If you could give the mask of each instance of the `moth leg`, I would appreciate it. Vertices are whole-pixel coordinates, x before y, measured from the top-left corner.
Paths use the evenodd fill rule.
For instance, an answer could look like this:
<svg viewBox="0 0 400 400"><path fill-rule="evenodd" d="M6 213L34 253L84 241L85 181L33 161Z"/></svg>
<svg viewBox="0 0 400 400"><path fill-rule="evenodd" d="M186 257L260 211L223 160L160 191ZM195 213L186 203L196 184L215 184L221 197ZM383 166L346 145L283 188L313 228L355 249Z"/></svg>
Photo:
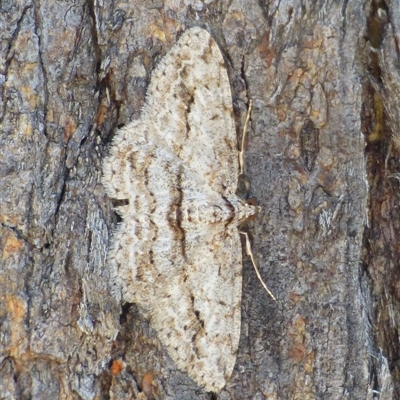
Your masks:
<svg viewBox="0 0 400 400"><path fill-rule="evenodd" d="M242 175L244 171L243 172L244 166L244 144L247 131L247 128L252 108L252 99L250 99L249 104L248 110L243 130L241 147L239 153L239 165L240 175Z"/></svg>
<svg viewBox="0 0 400 400"><path fill-rule="evenodd" d="M250 258L252 262L254 268L256 272L257 276L264 288L274 301L276 301L276 298L268 288L264 282L261 276L257 267L252 253L250 240L248 236L248 233L246 232L239 231L239 233L245 236L246 242L246 252L247 254Z"/></svg>

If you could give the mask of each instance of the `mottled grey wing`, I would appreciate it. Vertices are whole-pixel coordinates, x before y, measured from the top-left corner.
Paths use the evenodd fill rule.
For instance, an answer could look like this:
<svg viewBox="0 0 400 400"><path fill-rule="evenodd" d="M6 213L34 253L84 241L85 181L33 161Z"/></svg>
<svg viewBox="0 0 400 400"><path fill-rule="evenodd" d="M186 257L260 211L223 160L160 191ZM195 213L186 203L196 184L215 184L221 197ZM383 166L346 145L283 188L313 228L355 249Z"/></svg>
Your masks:
<svg viewBox="0 0 400 400"><path fill-rule="evenodd" d="M235 364L240 335L241 317L242 255L239 235L236 228L230 232L219 233L206 229L202 232L196 232L197 251L192 250L188 251L186 263L180 262L180 244L176 242L167 242L161 238L173 236L173 232L164 226L160 227L146 216L139 219L133 218L123 222L116 234L116 245L110 255L110 262L117 271L118 276L117 280L122 287L124 300L136 303L141 311L150 321L160 340L179 369L187 374L208 391L218 392L224 386L231 375ZM219 242L213 251L207 250L215 239L220 235ZM190 262L191 258L202 261L198 263Z"/></svg>
<svg viewBox="0 0 400 400"><path fill-rule="evenodd" d="M227 192L235 193L239 174L238 161L237 138L234 121L230 86L225 64L218 46L206 30L195 27L184 32L179 41L161 61L153 72L143 111L143 118L151 121L156 132L160 134L177 156L193 171L197 171L199 175L213 190L223 194Z"/></svg>

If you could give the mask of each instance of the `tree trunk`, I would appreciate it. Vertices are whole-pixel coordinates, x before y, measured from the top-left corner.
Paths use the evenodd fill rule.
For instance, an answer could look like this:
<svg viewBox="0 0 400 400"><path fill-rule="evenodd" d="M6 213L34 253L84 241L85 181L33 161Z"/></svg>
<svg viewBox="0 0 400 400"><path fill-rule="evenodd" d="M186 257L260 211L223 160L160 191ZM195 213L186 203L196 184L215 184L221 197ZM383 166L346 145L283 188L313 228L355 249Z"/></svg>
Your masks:
<svg viewBox="0 0 400 400"><path fill-rule="evenodd" d="M172 0L92 1L12 0L0 2L0 83L2 87L0 118L0 307L1 329L0 399L110 398L115 399L400 399L399 307L400 303L400 157L399 65L400 3L395 1L254 1ZM149 324L132 304L121 305L114 295L107 260L109 240L119 220L101 183L102 165L117 127L139 118L152 70L185 30L196 25L209 31L221 49L229 72L237 129L240 138L250 98L254 103L245 150L245 174L251 185L250 193L263 209L247 227L252 237L252 251L265 282L278 299L275 303L264 291L248 258L244 253L241 336L235 369L225 388L219 394L207 393L175 366Z"/></svg>

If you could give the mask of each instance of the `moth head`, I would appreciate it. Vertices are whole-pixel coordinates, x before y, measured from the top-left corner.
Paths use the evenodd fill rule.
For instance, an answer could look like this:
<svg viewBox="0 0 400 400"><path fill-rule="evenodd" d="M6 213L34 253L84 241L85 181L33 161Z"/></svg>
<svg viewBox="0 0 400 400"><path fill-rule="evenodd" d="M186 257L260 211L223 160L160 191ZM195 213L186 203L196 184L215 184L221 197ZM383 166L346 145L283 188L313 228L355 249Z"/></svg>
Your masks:
<svg viewBox="0 0 400 400"><path fill-rule="evenodd" d="M258 215L258 214L261 210L261 207L259 206L257 201L253 198L250 198L245 201L245 203L249 206L251 206L252 211L256 211L255 212L247 217L248 218L246 219L251 221L256 219Z"/></svg>
<svg viewBox="0 0 400 400"><path fill-rule="evenodd" d="M247 221L254 220L261 209L257 204L258 203L254 200L248 200L244 201L240 199L239 200L237 214L238 225L239 225Z"/></svg>

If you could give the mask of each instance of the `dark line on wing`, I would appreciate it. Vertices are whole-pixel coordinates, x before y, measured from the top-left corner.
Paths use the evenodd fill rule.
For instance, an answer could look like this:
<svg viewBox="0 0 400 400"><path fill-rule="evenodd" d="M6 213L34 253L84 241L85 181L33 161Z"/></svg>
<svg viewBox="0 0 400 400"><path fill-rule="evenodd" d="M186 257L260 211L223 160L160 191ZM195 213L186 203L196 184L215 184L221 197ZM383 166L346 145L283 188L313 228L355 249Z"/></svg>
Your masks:
<svg viewBox="0 0 400 400"><path fill-rule="evenodd" d="M150 224L154 227L154 237L152 239L153 243L154 242L158 239L158 235L159 231L158 227L150 218L149 220Z"/></svg>
<svg viewBox="0 0 400 400"><path fill-rule="evenodd" d="M195 86L193 89L189 90L189 89L184 83L182 78L181 88L182 92L181 94L183 103L184 103L186 107L185 114L186 135L186 139L188 139L190 130L191 130L188 118L189 114L190 115L192 107L194 103L194 92L195 92L197 88Z"/></svg>
<svg viewBox="0 0 400 400"><path fill-rule="evenodd" d="M182 186L182 174L183 176L182 166L179 166L177 176L177 182L176 189L178 194L178 198L176 204L176 226L180 233L180 245L182 257L186 260L186 234L185 230L182 226L182 221L183 215L182 208L184 197Z"/></svg>
<svg viewBox="0 0 400 400"><path fill-rule="evenodd" d="M196 318L202 329L204 329L204 321L201 317L200 315L200 311L196 310L194 310L194 313Z"/></svg>

